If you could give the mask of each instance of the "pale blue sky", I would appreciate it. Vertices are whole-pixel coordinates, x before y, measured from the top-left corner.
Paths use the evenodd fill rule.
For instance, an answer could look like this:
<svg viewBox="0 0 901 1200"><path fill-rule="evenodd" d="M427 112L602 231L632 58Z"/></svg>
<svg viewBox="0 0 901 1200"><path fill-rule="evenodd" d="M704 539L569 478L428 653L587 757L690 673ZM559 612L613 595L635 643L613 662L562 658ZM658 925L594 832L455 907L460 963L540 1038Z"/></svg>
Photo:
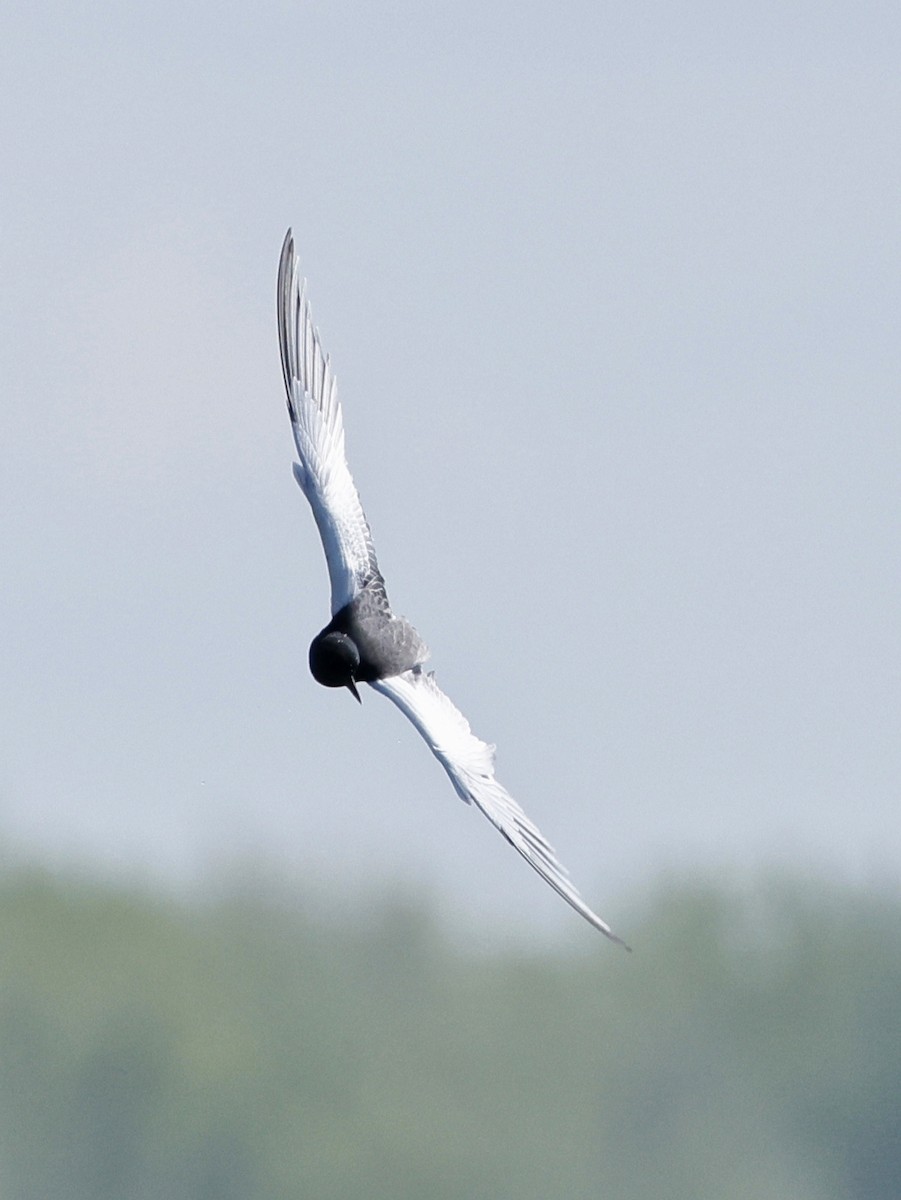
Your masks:
<svg viewBox="0 0 901 1200"><path fill-rule="evenodd" d="M0 762L0 834L51 857L189 881L220 861L259 855L338 891L375 875L435 884L457 907L554 926L576 921L477 815L465 809L413 731L374 693L362 706L316 687L306 670L307 643L327 617L327 576L310 515L293 479L275 336L274 279L283 230L293 223L318 323L339 375L351 459L395 606L422 630L441 683L498 751L499 775L553 841L591 905L628 936L629 897L667 868L745 869L787 862L853 879L895 879L901 847L901 658L898 631L901 410L901 13L894 4L755 4L293 4L17 5L0 37L2 180L3 586L0 597L6 641Z"/></svg>

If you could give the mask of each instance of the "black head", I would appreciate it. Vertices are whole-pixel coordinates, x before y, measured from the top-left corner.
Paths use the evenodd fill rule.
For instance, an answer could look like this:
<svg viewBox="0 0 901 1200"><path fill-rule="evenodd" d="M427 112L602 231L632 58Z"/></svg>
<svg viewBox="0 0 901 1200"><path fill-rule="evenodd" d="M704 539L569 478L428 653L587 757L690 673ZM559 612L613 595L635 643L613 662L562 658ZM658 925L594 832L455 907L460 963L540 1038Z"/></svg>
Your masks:
<svg viewBox="0 0 901 1200"><path fill-rule="evenodd" d="M309 654L309 662L312 675L321 684L328 687L348 687L359 702L360 698L355 685L355 675L360 665L360 656L357 646L350 636L344 633L332 630L318 634L311 644Z"/></svg>

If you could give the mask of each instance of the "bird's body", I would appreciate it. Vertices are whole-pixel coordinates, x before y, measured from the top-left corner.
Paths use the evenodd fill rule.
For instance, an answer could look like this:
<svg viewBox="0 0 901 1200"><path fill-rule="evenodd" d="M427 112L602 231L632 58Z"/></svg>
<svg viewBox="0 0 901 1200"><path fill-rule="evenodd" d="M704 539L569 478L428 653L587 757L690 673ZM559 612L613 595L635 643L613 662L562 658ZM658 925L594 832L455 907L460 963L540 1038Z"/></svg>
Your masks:
<svg viewBox="0 0 901 1200"><path fill-rule="evenodd" d="M460 798L476 805L524 858L583 917L612 940L624 944L582 900L547 841L494 776L494 747L476 738L463 715L437 685L433 673L422 669L429 650L410 622L392 612L374 550L371 532L346 462L343 423L334 376L313 324L289 229L282 251L278 284L279 343L289 412L299 460L293 471L310 504L323 542L330 577L332 618L310 645L310 668L317 681L329 687L347 687L359 701L356 683L365 683L388 697L410 720L444 768Z"/></svg>
<svg viewBox="0 0 901 1200"><path fill-rule="evenodd" d="M353 671L353 681L370 683L421 667L428 656L427 647L411 624L391 611L384 586L378 583L371 583L360 590L356 597L337 612L313 642L311 648L311 663L321 661L323 645L328 646L329 636L337 633L350 639L356 647L360 661ZM328 671L328 651L323 669L313 669L314 678Z"/></svg>

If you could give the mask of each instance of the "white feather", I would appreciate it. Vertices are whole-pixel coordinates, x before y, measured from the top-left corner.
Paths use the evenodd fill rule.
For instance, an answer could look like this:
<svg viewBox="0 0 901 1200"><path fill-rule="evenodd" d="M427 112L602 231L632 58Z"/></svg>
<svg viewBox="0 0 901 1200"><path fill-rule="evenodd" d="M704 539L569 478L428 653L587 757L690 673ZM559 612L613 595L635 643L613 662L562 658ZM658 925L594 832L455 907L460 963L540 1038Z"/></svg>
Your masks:
<svg viewBox="0 0 901 1200"><path fill-rule="evenodd" d="M331 584L331 607L333 615L351 601L367 583L380 578L371 533L345 457L343 420L337 393L337 383L313 322L294 247L293 236L289 229L282 249L277 292L280 350L289 411L299 462L294 467L294 474L310 504L324 547Z"/></svg>
<svg viewBox="0 0 901 1200"><path fill-rule="evenodd" d="M369 685L391 699L413 724L447 773L457 792L464 801L475 804L488 819L549 885L589 922L613 941L626 946L606 923L585 904L551 846L494 775L494 747L474 736L467 720L435 682L434 674L415 669L402 674L373 682Z"/></svg>

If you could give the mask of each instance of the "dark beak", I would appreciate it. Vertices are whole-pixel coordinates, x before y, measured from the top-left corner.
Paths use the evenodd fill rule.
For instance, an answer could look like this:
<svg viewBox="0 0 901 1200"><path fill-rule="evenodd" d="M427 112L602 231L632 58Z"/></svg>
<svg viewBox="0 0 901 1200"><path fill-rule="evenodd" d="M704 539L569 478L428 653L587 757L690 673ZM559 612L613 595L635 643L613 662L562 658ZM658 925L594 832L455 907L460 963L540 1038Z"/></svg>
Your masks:
<svg viewBox="0 0 901 1200"><path fill-rule="evenodd" d="M347 685L346 685L353 695L360 705L362 702L355 683L352 679Z"/></svg>

